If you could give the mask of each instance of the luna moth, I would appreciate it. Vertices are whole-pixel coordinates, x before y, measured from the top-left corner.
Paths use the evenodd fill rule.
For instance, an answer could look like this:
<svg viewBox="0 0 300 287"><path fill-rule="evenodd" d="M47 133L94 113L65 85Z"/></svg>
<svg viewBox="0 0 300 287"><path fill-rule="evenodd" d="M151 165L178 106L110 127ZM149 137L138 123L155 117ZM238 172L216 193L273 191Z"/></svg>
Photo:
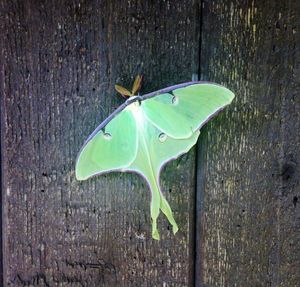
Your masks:
<svg viewBox="0 0 300 287"><path fill-rule="evenodd" d="M152 235L153 239L159 239L159 233L157 227L157 221L160 211L164 213L171 225L174 234L179 231L170 206L162 192L159 181L161 169L168 162L189 151L196 143L199 136L201 127L233 100L234 94L228 89L220 85L208 82L194 81L172 86L144 95L137 94L141 84L141 77L137 76L131 92L117 84L114 88L124 96L129 98L98 126L85 142L79 153L76 163L76 179L85 180L93 176L115 171L137 173L145 179L151 191L151 199L150 210L152 222Z"/></svg>

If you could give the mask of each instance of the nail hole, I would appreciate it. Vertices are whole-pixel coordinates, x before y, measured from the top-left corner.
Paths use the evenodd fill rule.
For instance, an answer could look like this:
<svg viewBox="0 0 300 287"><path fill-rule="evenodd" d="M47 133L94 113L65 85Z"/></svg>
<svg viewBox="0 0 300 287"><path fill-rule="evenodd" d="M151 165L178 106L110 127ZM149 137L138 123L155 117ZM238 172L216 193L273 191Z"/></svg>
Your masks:
<svg viewBox="0 0 300 287"><path fill-rule="evenodd" d="M295 208L296 206L298 201L298 197L296 196L294 196L293 200L293 204Z"/></svg>

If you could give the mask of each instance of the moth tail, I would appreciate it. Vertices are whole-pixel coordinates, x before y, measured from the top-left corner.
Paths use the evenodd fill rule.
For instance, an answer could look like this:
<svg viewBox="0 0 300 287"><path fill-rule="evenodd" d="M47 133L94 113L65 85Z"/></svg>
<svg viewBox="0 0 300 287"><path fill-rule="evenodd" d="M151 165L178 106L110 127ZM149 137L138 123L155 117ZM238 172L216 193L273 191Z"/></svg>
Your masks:
<svg viewBox="0 0 300 287"><path fill-rule="evenodd" d="M165 198L162 193L159 185L158 178L149 181L149 183L152 195L151 202L151 208L152 230L152 237L157 240L161 239L160 238L159 232L157 228L157 219L161 210L165 215L172 226L173 231L174 235L178 230L178 227L175 220L173 216L173 213L169 204Z"/></svg>
<svg viewBox="0 0 300 287"><path fill-rule="evenodd" d="M179 229L177 224L173 216L173 213L169 204L161 192L161 201L160 208L165 215L172 226L173 234L176 234Z"/></svg>

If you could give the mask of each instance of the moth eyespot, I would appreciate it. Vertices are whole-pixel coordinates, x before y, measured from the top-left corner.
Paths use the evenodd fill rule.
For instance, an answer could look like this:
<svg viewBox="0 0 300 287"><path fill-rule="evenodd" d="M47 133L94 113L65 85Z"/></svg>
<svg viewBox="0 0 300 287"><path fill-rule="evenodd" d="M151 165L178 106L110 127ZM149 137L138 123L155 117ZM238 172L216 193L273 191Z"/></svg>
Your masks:
<svg viewBox="0 0 300 287"><path fill-rule="evenodd" d="M159 141L161 142L165 142L167 138L167 135L165 133L161 133L159 136Z"/></svg>
<svg viewBox="0 0 300 287"><path fill-rule="evenodd" d="M172 103L173 105L177 105L179 101L178 97L174 96L172 98Z"/></svg>
<svg viewBox="0 0 300 287"><path fill-rule="evenodd" d="M103 139L109 140L113 139L112 138L111 134L107 133L104 133L103 137L105 138Z"/></svg>

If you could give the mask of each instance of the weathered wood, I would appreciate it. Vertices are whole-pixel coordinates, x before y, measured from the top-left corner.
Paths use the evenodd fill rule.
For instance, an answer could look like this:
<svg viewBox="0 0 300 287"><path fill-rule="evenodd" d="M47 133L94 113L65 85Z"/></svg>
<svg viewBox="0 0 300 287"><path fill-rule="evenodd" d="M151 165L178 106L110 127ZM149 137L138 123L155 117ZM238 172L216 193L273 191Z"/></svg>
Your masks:
<svg viewBox="0 0 300 287"><path fill-rule="evenodd" d="M198 1L54 1L5 1L1 2L1 92L3 108L1 114L3 180L2 185L4 213L4 286L191 286L193 279L193 263L194 151L167 166L162 176L163 188L172 207L181 230L177 236L173 237L166 221L162 215L159 224L162 239L158 242L151 239L149 206L150 194L144 181L136 175L124 174L110 174L80 183L75 180L74 167L76 156L83 142L98 124L124 100L114 92L113 85L117 82L129 86L138 72L145 73L144 93L167 85L190 80L192 75L198 71L199 24Z"/></svg>
<svg viewBox="0 0 300 287"><path fill-rule="evenodd" d="M292 287L299 286L300 278L300 206L299 202L300 192L300 94L299 72L300 44L299 31L300 9L300 1L225 1L204 1L203 10L201 72L203 80L212 80L225 85L236 93L236 99L229 108L208 126L201 141L205 143L206 150L201 156L207 162L199 161L199 196L204 196L204 203L199 215L201 219L197 227L201 235L201 243L198 247L197 253L201 260L201 267L197 266L197 286L271 286Z"/></svg>

